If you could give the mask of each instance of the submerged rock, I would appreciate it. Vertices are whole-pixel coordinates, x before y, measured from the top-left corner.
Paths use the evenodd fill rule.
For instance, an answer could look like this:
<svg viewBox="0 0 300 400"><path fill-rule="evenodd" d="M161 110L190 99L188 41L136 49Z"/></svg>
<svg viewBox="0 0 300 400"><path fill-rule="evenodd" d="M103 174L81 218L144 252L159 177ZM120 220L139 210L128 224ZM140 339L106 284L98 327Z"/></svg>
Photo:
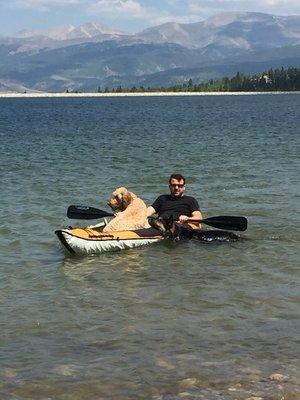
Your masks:
<svg viewBox="0 0 300 400"><path fill-rule="evenodd" d="M246 399L247 400L263 400L263 398L261 397L253 396Z"/></svg>
<svg viewBox="0 0 300 400"><path fill-rule="evenodd" d="M55 367L54 371L58 374L62 376L73 376L75 371L72 365L57 365L59 366Z"/></svg>
<svg viewBox="0 0 300 400"><path fill-rule="evenodd" d="M197 383L197 379L195 378L188 378L181 380L179 383L179 387L182 389L186 389L194 387Z"/></svg>
<svg viewBox="0 0 300 400"><path fill-rule="evenodd" d="M288 378L287 376L277 373L273 373L275 374L270 375L269 379L273 381L280 382L286 381Z"/></svg>
<svg viewBox="0 0 300 400"><path fill-rule="evenodd" d="M6 368L2 373L3 376L9 378L13 378L17 376L17 372L13 369L9 368Z"/></svg>

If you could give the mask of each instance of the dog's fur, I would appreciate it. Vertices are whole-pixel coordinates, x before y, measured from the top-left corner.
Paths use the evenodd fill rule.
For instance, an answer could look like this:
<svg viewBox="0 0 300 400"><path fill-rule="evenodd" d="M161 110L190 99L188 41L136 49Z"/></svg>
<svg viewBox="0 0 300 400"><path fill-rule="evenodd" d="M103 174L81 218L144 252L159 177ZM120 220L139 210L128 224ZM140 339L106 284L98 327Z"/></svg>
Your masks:
<svg viewBox="0 0 300 400"><path fill-rule="evenodd" d="M145 228L151 227L148 223L147 216L147 209L146 205L143 200L138 197L132 192L130 192L126 187L120 187L115 190L112 195L107 204L112 208L116 215L108 224L104 227L103 232L115 231L130 230Z"/></svg>

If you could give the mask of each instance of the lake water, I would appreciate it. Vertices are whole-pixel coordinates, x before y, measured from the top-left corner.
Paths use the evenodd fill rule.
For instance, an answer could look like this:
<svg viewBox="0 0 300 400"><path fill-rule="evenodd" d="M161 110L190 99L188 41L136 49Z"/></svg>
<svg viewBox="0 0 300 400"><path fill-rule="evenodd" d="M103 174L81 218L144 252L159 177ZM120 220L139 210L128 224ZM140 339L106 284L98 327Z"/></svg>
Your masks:
<svg viewBox="0 0 300 400"><path fill-rule="evenodd" d="M267 95L246 96L0 99L1 192L0 259L0 395L1 399L117 400L142 399L165 400L175 399L236 400L252 398L295 400L300 398L299 377L299 287L300 195L299 186L300 164L300 94ZM249 227L239 242L223 244L204 244L196 241L164 242L137 249L82 258L65 256L54 234L55 230L77 222L66 219L66 210L69 204L84 204L108 210L106 200L117 186L127 186L150 204L158 195L168 191L167 179L174 170L187 176L187 194L196 196L206 217L218 215L243 215L249 219Z"/></svg>

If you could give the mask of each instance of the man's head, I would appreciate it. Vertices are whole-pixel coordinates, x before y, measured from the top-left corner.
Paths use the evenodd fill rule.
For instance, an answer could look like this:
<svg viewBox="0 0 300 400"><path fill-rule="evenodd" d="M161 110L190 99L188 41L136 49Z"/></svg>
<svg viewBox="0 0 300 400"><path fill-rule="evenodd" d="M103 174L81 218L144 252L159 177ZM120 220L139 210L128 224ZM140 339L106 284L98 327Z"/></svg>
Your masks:
<svg viewBox="0 0 300 400"><path fill-rule="evenodd" d="M171 195L176 197L180 197L184 194L185 188L185 179L182 175L178 173L175 173L171 175L169 179L169 186Z"/></svg>

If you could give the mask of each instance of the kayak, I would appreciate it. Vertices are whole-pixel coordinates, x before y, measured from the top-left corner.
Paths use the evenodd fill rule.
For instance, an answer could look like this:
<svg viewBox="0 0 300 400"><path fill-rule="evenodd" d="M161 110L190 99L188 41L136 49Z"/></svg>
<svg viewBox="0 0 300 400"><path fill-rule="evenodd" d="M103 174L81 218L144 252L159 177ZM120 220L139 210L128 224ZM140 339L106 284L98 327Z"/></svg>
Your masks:
<svg viewBox="0 0 300 400"><path fill-rule="evenodd" d="M128 231L120 231L102 232L103 224L90 227L71 227L55 231L56 234L64 250L72 254L84 255L101 253L111 251L130 249L147 245L160 241L167 237L161 234L159 230L153 227ZM177 224L176 231L172 237L173 240L190 239L196 239L202 242L234 242L240 238L232 232L219 230L212 230L192 229L181 224Z"/></svg>
<svg viewBox="0 0 300 400"><path fill-rule="evenodd" d="M60 241L65 251L66 250L72 254L79 254L83 255L100 253L110 251L130 249L151 244L159 241L163 239L163 237L157 229L153 228L148 228L129 231L120 231L102 232L103 227L70 227L68 228L55 231L55 233Z"/></svg>

